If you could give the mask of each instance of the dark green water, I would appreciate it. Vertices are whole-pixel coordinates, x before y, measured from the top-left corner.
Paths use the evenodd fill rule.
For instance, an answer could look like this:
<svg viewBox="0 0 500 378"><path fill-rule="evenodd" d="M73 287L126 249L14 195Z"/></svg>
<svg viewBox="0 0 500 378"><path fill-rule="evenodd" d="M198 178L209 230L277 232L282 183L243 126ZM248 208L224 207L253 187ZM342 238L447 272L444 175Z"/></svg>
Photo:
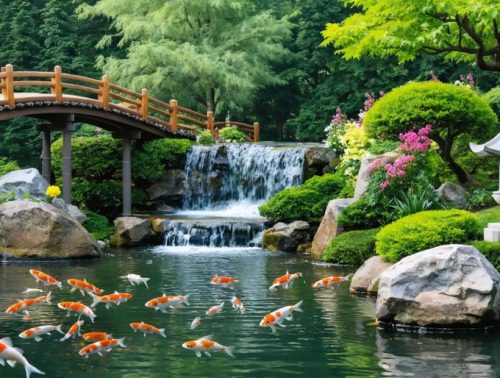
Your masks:
<svg viewBox="0 0 500 378"><path fill-rule="evenodd" d="M164 247L123 252L117 250L99 260L46 263L0 265L0 337L11 336L15 346L22 348L31 364L46 372L46 377L241 377L282 377L297 376L320 377L377 377L381 376L450 377L500 377L500 333L447 336L383 333L372 326L375 304L373 299L349 295L347 284L341 284L334 289L315 291L310 286L312 282L326 275L350 273L350 269L312 264L289 255L276 255L258 249L234 251L169 252ZM130 292L135 296L129 302L108 310L99 304L95 325L86 320L83 332L95 330L111 332L115 337L126 337L127 348L87 359L81 358L77 353L84 345L82 338L61 343L57 340L63 335L45 336L41 342L20 339L17 335L23 330L37 325L63 323L65 331L76 319L75 315L69 318L55 306L40 305L32 313L33 319L29 321L2 312L21 295L25 287L36 287L28 272L30 268L40 269L64 281L71 277L86 279L109 292L116 290ZM236 359L219 352L211 357L198 358L191 352L180 347L182 343L209 334L214 335L214 340L224 345L235 345ZM276 334L258 325L263 314L304 299L303 313L295 313L294 320ZM191 293L191 306L165 314L144 307L144 302L163 293L172 294ZM302 271L303 277L289 290L268 291L272 279L286 272ZM154 335L145 337L129 328L129 322L144 321L166 329L167 339ZM236 276L241 281L234 290L216 288L208 283L215 273ZM149 291L144 286L134 287L117 276L134 273L151 278ZM80 293L70 293L67 284L63 291L54 289L54 301L83 299ZM234 312L229 303L234 291L244 303L248 311L243 316ZM0 366L0 377L24 377L24 370L18 366L14 368ZM205 309L226 300L225 310L209 320L204 315ZM194 331L188 327L195 316L202 316L202 324ZM84 297L83 302L90 303L90 297Z"/></svg>

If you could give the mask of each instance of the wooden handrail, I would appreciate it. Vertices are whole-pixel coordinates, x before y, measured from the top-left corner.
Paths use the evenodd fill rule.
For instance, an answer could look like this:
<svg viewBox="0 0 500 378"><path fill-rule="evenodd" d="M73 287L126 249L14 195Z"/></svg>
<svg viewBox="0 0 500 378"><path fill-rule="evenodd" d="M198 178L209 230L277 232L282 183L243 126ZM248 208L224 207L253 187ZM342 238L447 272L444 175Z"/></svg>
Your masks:
<svg viewBox="0 0 500 378"><path fill-rule="evenodd" d="M59 103L66 101L75 102L75 101L100 107L105 110L116 109L122 112L141 117L146 122L154 122L173 132L183 129L193 131L200 127L207 129L214 135L217 133L215 127L226 124L226 122L215 122L213 112L201 113L178 105L177 100L173 99L168 103L154 98L150 98L147 89L142 89L140 93L109 82L108 75L103 75L101 80L73 74L64 73L60 66L54 67L54 72L24 71L14 71L13 65L9 64L0 69L0 87L2 97L0 103L15 108L17 103L39 101L52 101ZM245 133L253 141L259 141L259 126L257 122L252 125L240 122L229 122ZM22 95L14 90L18 88L25 88L29 86L28 91L32 91L34 87L50 88L50 93L27 93L26 88ZM65 94L65 90L75 91L85 95L75 95L73 91ZM39 78L48 80L37 80Z"/></svg>

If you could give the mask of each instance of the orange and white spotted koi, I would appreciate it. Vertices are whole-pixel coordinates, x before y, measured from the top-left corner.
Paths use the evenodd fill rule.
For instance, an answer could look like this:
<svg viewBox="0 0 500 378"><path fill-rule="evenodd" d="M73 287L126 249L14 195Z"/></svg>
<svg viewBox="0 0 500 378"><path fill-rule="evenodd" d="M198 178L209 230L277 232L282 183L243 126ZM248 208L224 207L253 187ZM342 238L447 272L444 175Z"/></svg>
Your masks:
<svg viewBox="0 0 500 378"><path fill-rule="evenodd" d="M13 347L11 339L8 337L0 339L0 365L4 366L6 360L9 366L14 367L17 362L25 368L26 378L30 378L31 373L46 374L29 363L27 359L23 356L23 352L21 349Z"/></svg>
<svg viewBox="0 0 500 378"><path fill-rule="evenodd" d="M98 296L90 292L89 291L89 295L93 298L93 302L90 307L95 307L99 303L105 303L106 310L107 309L111 308L113 304L119 305L128 301L133 295L129 293L120 293L116 291L114 293L102 296Z"/></svg>
<svg viewBox="0 0 500 378"><path fill-rule="evenodd" d="M211 316L213 316L223 311L224 302L221 302L219 305L213 306L209 308L206 312L206 315Z"/></svg>
<svg viewBox="0 0 500 378"><path fill-rule="evenodd" d="M166 337L165 333L165 329L163 328L160 329L150 324L149 324L142 322L134 322L130 323L132 330L133 328L135 332L139 331L143 333L145 338L148 333L151 334L155 333L160 335L164 337Z"/></svg>
<svg viewBox="0 0 500 378"><path fill-rule="evenodd" d="M73 324L70 328L65 335L65 336L60 339L61 342L71 338L74 338L76 335L81 336L80 329L81 331L81 327L84 323L84 320L79 320Z"/></svg>
<svg viewBox="0 0 500 378"><path fill-rule="evenodd" d="M286 326L283 324L284 320L292 320L292 313L295 311L302 312L302 309L300 307L304 301L301 301L294 305L283 307L271 313L265 315L261 321L259 325L262 327L270 327L273 333L277 332L276 331L276 325L284 328Z"/></svg>
<svg viewBox="0 0 500 378"><path fill-rule="evenodd" d="M302 273L298 272L291 274L287 271L285 275L282 276L275 279L272 284L269 288L269 290L275 290L279 287L283 287L285 289L292 287L293 283L297 278L302 277Z"/></svg>
<svg viewBox="0 0 500 378"><path fill-rule="evenodd" d="M312 286L314 288L325 288L333 284L342 282L347 281L351 278L352 274L350 274L346 276L331 276L323 278L315 282Z"/></svg>
<svg viewBox="0 0 500 378"><path fill-rule="evenodd" d="M189 298L190 294L173 296L167 296L164 292L161 297L158 297L146 302L145 306L149 308L154 308L155 310L159 310L164 313L166 313L167 308L176 309L184 306L185 305L189 306Z"/></svg>
<svg viewBox="0 0 500 378"><path fill-rule="evenodd" d="M104 352L109 352L115 347L119 346L124 348L126 347L124 343L125 337L120 339L107 339L100 341L98 341L86 346L79 351L79 355L88 358L89 355L93 354L97 354L102 357Z"/></svg>
<svg viewBox="0 0 500 378"><path fill-rule="evenodd" d="M231 287L235 284L239 282L238 280L232 277L228 276L223 276L215 275L211 280L211 284L220 286L225 287Z"/></svg>
<svg viewBox="0 0 500 378"><path fill-rule="evenodd" d="M246 313L245 312L245 308L243 304L240 299L235 296L234 295L231 301L232 305L232 306L235 310L240 312L240 314Z"/></svg>
<svg viewBox="0 0 500 378"><path fill-rule="evenodd" d="M101 341L112 338L112 335L105 332L87 332L89 333L84 333L82 336L83 339L89 342L94 342Z"/></svg>
<svg viewBox="0 0 500 378"><path fill-rule="evenodd" d="M31 275L35 278L36 282L41 282L46 286L54 285L62 289L62 283L51 276L41 271L33 269L30 269L29 271Z"/></svg>
<svg viewBox="0 0 500 378"><path fill-rule="evenodd" d="M51 291L45 296L40 296L35 298L31 298L23 300L18 300L18 302L8 307L5 313L10 314L15 314L22 311L26 314L26 319L30 319L29 313L27 309L37 304L44 302L51 305Z"/></svg>
<svg viewBox="0 0 500 378"><path fill-rule="evenodd" d="M57 331L62 334L65 334L62 330L62 324L56 326L52 325L47 325L35 327L26 330L20 333L19 336L20 338L27 339L33 338L38 342L42 340L41 336L45 334L50 335L52 331Z"/></svg>
<svg viewBox="0 0 500 378"><path fill-rule="evenodd" d="M59 302L57 305L60 309L68 311L68 317L70 314L70 312L75 312L79 314L79 316L84 315L90 318L93 324L96 317L96 316L94 312L93 312L91 308L79 302Z"/></svg>
<svg viewBox="0 0 500 378"><path fill-rule="evenodd" d="M103 290L98 288L94 285L91 283L86 281L86 279L82 280L73 278L71 278L67 280L67 282L72 288L71 287L71 292L73 292L77 290L79 290L83 296L87 293L93 293L97 295L101 295L103 291Z"/></svg>
<svg viewBox="0 0 500 378"><path fill-rule="evenodd" d="M201 323L201 317L197 317L191 322L190 327L192 330L198 327Z"/></svg>
<svg viewBox="0 0 500 378"><path fill-rule="evenodd" d="M184 342L182 345L183 348L194 351L196 356L201 358L202 352L211 357L211 352L217 352L224 351L228 356L234 357L234 347L230 346L224 346L216 342L211 340L212 336L208 335L195 340Z"/></svg>

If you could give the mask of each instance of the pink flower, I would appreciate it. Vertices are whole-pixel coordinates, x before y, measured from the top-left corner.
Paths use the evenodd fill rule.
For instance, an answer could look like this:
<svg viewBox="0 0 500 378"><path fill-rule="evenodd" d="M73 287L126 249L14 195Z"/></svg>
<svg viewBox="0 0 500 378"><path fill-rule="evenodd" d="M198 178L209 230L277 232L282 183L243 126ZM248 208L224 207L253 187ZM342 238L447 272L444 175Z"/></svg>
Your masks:
<svg viewBox="0 0 500 378"><path fill-rule="evenodd" d="M416 132L414 131L410 131L404 134L400 134L399 138L402 143L399 148L403 151L410 152L427 152L431 145L431 141L428 136L432 130L432 125L427 125Z"/></svg>
<svg viewBox="0 0 500 378"><path fill-rule="evenodd" d="M340 107L337 107L335 116L332 118L331 123L333 125L337 125L341 123L345 118L346 120L346 115L343 113L342 112Z"/></svg>
<svg viewBox="0 0 500 378"><path fill-rule="evenodd" d="M368 170L369 174L373 173L376 170L382 166L383 166L383 163L381 159L376 159L368 166Z"/></svg>
<svg viewBox="0 0 500 378"><path fill-rule="evenodd" d="M379 185L379 187L382 191L383 190L390 186L390 183L387 181L385 181L383 182Z"/></svg>
<svg viewBox="0 0 500 378"><path fill-rule="evenodd" d="M431 79L431 81L437 82L441 82L440 81L438 77L434 72L435 71L430 71Z"/></svg>

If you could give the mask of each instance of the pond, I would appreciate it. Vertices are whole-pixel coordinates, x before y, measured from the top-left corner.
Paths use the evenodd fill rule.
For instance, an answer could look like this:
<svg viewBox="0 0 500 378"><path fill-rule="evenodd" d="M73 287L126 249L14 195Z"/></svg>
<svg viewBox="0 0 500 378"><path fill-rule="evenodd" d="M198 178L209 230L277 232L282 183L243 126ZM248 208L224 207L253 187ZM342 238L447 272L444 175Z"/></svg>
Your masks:
<svg viewBox="0 0 500 378"><path fill-rule="evenodd" d="M28 360L49 377L220 377L279 377L300 376L323 377L373 377L386 376L451 377L464 376L493 377L500 376L500 338L496 332L442 336L390 333L377 330L374 325L375 299L348 294L348 283L340 283L336 287L324 290L313 290L310 284L324 276L349 274L352 268L315 264L292 255L271 253L257 248L219 249L185 247L184 248L161 247L121 250L115 249L101 259L58 262L13 263L0 265L0 338L10 336L15 346L23 349ZM65 332L77 318L69 317L55 305L39 305L31 312L32 320L5 314L5 309L23 296L21 292L27 287L37 287L28 272L30 268L39 269L65 282L63 290L53 289L54 303L64 300L72 300L90 304L92 299L77 292L70 293L67 278L85 278L109 293L115 290L130 292L134 297L128 302L107 310L101 303L97 306L95 325L86 319L82 331L106 331L116 337L125 337L126 348L113 350L102 357L94 355L87 359L79 356L78 351L86 345L81 337L59 343L61 335L56 332L39 342L19 338L18 334L28 328L43 324L62 324ZM182 342L213 334L213 339L221 344L235 346L235 359L223 353L197 358L193 352L182 348ZM302 313L294 313L293 319L274 335L269 328L259 327L259 322L266 313L304 300ZM162 294L190 294L190 306L164 313L145 307L145 302ZM288 271L303 273L290 290L268 291L273 279ZM166 329L166 339L155 334L144 337L130 328L129 323L142 321ZM214 274L235 276L240 282L233 289L216 287L209 282ZM149 288L133 286L118 276L134 273L150 278ZM0 377L25 377L22 367L0 366ZM245 314L236 313L229 304L234 293L243 301L247 310ZM205 314L206 309L222 301L226 302L223 312L209 319ZM202 316L201 325L192 331L189 326L196 316Z"/></svg>

